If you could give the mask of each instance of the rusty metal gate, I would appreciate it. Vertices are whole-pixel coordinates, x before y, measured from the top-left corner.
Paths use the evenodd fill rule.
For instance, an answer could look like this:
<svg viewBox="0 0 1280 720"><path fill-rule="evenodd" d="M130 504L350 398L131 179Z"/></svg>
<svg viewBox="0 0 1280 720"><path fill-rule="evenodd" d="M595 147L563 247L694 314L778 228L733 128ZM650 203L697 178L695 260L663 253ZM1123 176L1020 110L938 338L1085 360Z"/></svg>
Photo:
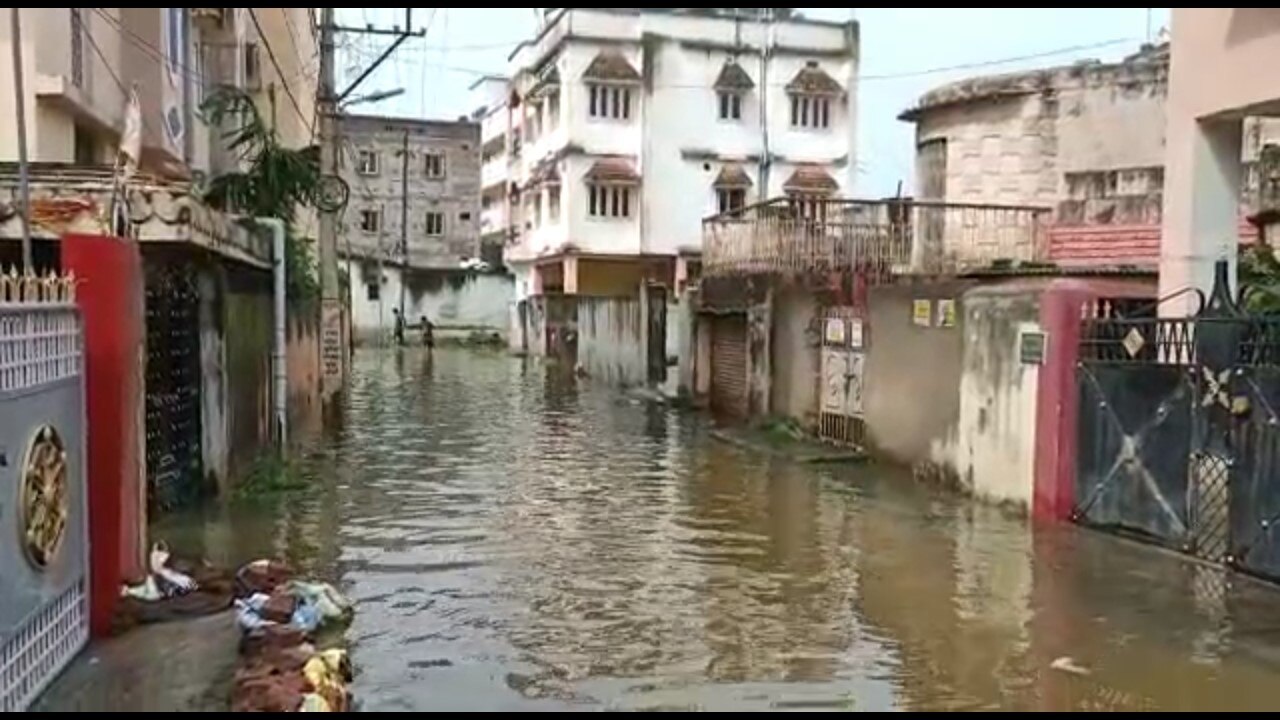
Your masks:
<svg viewBox="0 0 1280 720"><path fill-rule="evenodd" d="M865 438L865 424L863 407L865 368L864 335L863 322L852 307L829 307L823 313L819 384L819 437L834 443L851 446L861 446Z"/></svg>
<svg viewBox="0 0 1280 720"><path fill-rule="evenodd" d="M646 354L647 380L650 384L659 385L667 381L667 298L666 287L659 285L646 285L643 291L647 293L647 343Z"/></svg>
<svg viewBox="0 0 1280 720"><path fill-rule="evenodd" d="M23 281L0 277L0 712L23 711L87 642L89 613L87 591L88 537L84 447L84 400L80 319L74 305L74 282L51 279Z"/></svg>
<svg viewBox="0 0 1280 720"><path fill-rule="evenodd" d="M183 263L155 263L148 266L146 276L146 469L149 506L160 509L172 508L198 496L202 485L201 405L200 396L201 382L198 290L191 265Z"/></svg>
<svg viewBox="0 0 1280 720"><path fill-rule="evenodd" d="M711 378L711 403L714 413L733 419L744 419L748 413L748 399L747 326L745 314L735 313L716 316L712 319Z"/></svg>
<svg viewBox="0 0 1280 720"><path fill-rule="evenodd" d="M1280 518L1280 330L1280 317L1244 315L1227 292L1226 273L1222 264L1215 290L1206 308L1197 317L1172 319L1110 317L1084 320L1077 380L1079 399L1076 504L1072 517L1076 522L1130 534L1218 563L1280 581L1280 535L1273 530Z"/></svg>

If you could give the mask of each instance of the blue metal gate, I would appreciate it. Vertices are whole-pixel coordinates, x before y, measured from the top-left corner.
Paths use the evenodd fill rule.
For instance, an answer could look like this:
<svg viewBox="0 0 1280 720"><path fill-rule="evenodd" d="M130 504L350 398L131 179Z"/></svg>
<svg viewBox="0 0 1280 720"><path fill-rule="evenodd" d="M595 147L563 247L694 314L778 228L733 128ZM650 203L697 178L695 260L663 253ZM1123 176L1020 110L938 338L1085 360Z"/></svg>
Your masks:
<svg viewBox="0 0 1280 720"><path fill-rule="evenodd" d="M1220 266L1218 282L1207 306L1196 317L1172 319L1110 317L1084 320L1078 378L1079 406L1075 522L1141 537L1229 567L1280 581L1280 411L1280 317L1244 314L1226 291L1225 266Z"/></svg>
<svg viewBox="0 0 1280 720"><path fill-rule="evenodd" d="M84 462L84 404L81 321L74 305L73 280L9 277L0 279L0 711L23 711L88 640L87 557L87 491Z"/></svg>

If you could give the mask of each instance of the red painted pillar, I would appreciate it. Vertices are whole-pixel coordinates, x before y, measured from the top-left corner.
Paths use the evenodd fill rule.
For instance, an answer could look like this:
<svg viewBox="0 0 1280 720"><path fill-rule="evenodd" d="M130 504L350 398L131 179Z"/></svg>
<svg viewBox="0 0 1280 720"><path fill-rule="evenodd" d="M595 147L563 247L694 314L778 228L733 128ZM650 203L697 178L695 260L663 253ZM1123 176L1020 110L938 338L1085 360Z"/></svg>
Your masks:
<svg viewBox="0 0 1280 720"><path fill-rule="evenodd" d="M87 421L91 630L98 637L108 632L122 583L141 576L146 535L145 487L143 462L144 340L144 293L140 251L135 242L104 236L70 235L63 238L61 255L64 272L73 272L77 279L77 300L83 320Z"/></svg>
<svg viewBox="0 0 1280 720"><path fill-rule="evenodd" d="M1154 290L1150 286L1131 282L1098 280L1062 279L1053 282L1041 297L1040 323L1048 338L1048 346L1037 389L1037 414L1033 517L1038 520L1068 520L1075 504L1075 486L1077 439L1078 395L1076 380L1083 307L1101 297L1151 297Z"/></svg>
<svg viewBox="0 0 1280 720"><path fill-rule="evenodd" d="M1051 284L1041 297L1040 310L1040 323L1048 338L1045 360L1040 372L1037 394L1036 448L1033 517L1038 520L1068 520L1075 501L1075 472L1077 393L1075 381L1078 358L1082 307L1093 296L1087 284L1073 280L1059 280Z"/></svg>

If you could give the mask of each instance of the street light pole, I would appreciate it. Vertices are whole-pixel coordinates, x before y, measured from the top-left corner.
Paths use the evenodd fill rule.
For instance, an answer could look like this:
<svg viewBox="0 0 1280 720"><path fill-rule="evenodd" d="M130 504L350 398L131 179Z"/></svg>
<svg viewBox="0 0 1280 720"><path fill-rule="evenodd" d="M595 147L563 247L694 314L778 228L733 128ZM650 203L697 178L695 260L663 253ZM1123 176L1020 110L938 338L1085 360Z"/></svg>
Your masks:
<svg viewBox="0 0 1280 720"><path fill-rule="evenodd" d="M25 110L25 94L20 19L21 9L14 6L11 10L11 34L17 127L17 137L21 210L20 214L22 234L22 259L25 272L34 273L30 227L30 197L28 155Z"/></svg>

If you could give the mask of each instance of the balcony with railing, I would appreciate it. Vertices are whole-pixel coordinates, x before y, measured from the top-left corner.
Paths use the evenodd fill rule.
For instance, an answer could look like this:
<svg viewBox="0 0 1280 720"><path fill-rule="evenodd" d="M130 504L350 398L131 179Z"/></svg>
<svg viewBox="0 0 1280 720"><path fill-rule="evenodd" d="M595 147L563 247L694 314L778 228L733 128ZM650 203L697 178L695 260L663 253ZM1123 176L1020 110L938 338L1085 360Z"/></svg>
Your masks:
<svg viewBox="0 0 1280 720"><path fill-rule="evenodd" d="M1046 225L1050 214L1048 208L925 202L902 199L874 201L858 200L778 198L704 220L703 268L706 275L772 273L795 274L857 270L872 278L886 279L899 274L948 274L1047 261Z"/></svg>

